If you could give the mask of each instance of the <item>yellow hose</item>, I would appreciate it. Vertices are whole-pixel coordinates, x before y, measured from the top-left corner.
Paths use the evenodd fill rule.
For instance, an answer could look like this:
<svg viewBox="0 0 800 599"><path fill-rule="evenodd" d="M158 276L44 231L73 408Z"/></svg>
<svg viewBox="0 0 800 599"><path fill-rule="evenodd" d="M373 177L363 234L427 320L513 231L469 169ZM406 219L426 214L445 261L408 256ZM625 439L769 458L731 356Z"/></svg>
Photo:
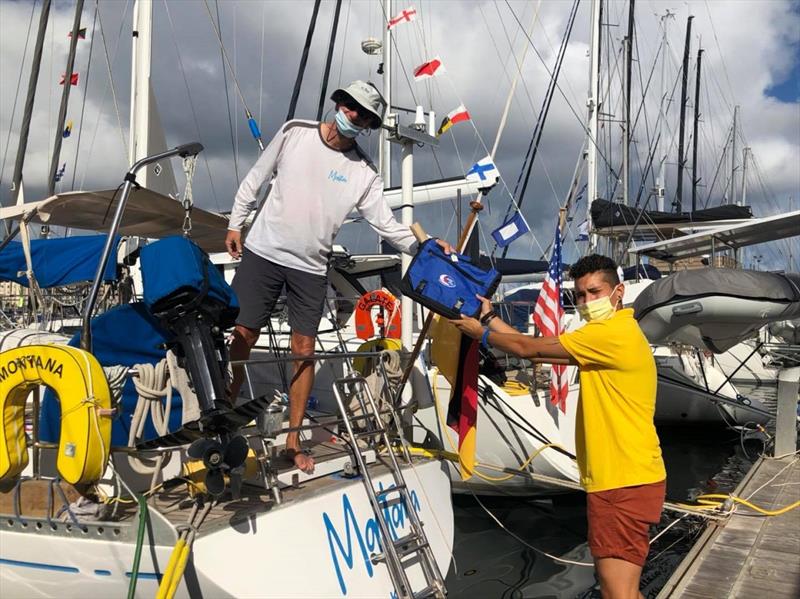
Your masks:
<svg viewBox="0 0 800 599"><path fill-rule="evenodd" d="M502 387L504 392L511 396L518 396L529 395L531 390L530 386L515 380L508 380Z"/></svg>
<svg viewBox="0 0 800 599"><path fill-rule="evenodd" d="M441 457L460 464L460 456L450 437L447 433L447 426L442 417L442 414L439 408L439 401L437 387L437 383L439 372L435 367L431 386L437 415L439 421L440 427L450 446L452 453L443 451L438 452L438 455L432 454L426 457ZM495 477L482 473L477 470L477 466L492 467L496 466L476 462L473 473L480 478L488 482L505 482L518 474L512 473L503 476ZM547 443L535 450L525 461L522 465L517 468L517 472L522 472L544 449L551 448L555 448L564 449L560 445L552 443Z"/></svg>
<svg viewBox="0 0 800 599"><path fill-rule="evenodd" d="M708 506L704 509L715 509L722 506L725 500L729 499L737 503L744 505L753 510L766 516L778 516L800 507L800 501L795 502L782 508L775 510L768 510L755 505L747 500L732 495L716 494L705 494L697 497L696 501L703 506ZM721 499L722 501L711 501L716 499Z"/></svg>
<svg viewBox="0 0 800 599"><path fill-rule="evenodd" d="M187 540L187 541L182 548L180 556L177 561L174 569L172 579L168 590L165 599L173 599L184 573L185 569L191 549L191 542Z"/></svg>
<svg viewBox="0 0 800 599"><path fill-rule="evenodd" d="M160 582L158 590L156 595L156 599L166 599L171 596L168 593L171 586L175 569L185 547L187 547L186 541L181 533L174 547L164 573Z"/></svg>

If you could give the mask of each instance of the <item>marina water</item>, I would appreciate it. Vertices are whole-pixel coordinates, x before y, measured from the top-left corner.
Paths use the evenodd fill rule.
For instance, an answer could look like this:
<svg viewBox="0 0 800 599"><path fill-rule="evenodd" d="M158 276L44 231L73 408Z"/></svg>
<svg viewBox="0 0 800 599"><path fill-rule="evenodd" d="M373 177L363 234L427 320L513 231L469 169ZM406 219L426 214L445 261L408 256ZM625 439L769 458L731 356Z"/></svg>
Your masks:
<svg viewBox="0 0 800 599"><path fill-rule="evenodd" d="M515 497L476 497L469 495L454 495L455 526L454 559L446 580L449 595L458 598L549 599L600 599L600 593L593 567L554 561L539 552L545 552L565 560L587 564L593 561L586 542L586 522L585 495L577 493L539 500ZM688 501L703 493L731 493L764 448L761 442L727 428L669 427L658 430L668 476L667 499L677 502ZM704 529L705 522L697 516L686 516L671 527L653 543L642 576L642 593L647 598L654 598ZM749 387L739 384L741 394L761 400L770 411L775 411L777 393L776 386ZM679 516L672 512L664 512L661 522L651 533L651 538L674 522ZM509 532L499 527L486 510L493 514Z"/></svg>

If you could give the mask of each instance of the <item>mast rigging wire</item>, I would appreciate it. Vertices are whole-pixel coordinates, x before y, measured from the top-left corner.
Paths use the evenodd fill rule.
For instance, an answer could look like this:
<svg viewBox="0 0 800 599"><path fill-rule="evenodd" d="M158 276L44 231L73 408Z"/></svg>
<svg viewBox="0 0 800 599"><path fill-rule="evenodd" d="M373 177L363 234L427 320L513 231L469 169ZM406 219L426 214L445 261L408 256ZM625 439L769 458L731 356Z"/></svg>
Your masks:
<svg viewBox="0 0 800 599"><path fill-rule="evenodd" d="M169 4L167 0L163 0L168 22L172 33L171 37L175 47L180 69L186 90L196 134L199 142L204 145L200 127L191 93L177 40L174 24L169 8ZM218 212L222 212L221 211L214 184L214 180L211 174L207 153L201 153L208 176L213 198Z"/></svg>
<svg viewBox="0 0 800 599"><path fill-rule="evenodd" d="M252 115L243 94L234 69L228 57L221 35L220 30L215 22L209 5L208 0L204 0L204 3L222 54L224 65L227 65L232 77L236 91L248 116ZM219 9L218 0L215 0L217 17L219 20Z"/></svg>
<svg viewBox="0 0 800 599"><path fill-rule="evenodd" d="M518 196L517 192L522 176L522 170L516 182L513 196L517 199L516 212L520 211L521 207L529 181L543 131L561 68L575 19L580 0L574 0L573 4L555 64L554 71L551 76L542 106L539 113L526 156L527 166L524 182ZM502 221L506 222L511 211L510 204ZM502 257L506 258L509 245L503 249ZM496 243L491 255L494 255L497 248Z"/></svg>
<svg viewBox="0 0 800 599"><path fill-rule="evenodd" d="M2 186L2 180L9 148L10 146L10 138L13 127L14 119L16 112L16 108L20 90L23 73L23 69L27 55L28 48L36 3L36 0L31 3L31 11L24 49L22 59L20 65L20 69L11 114L2 163L0 167L0 189Z"/></svg>
<svg viewBox="0 0 800 599"><path fill-rule="evenodd" d="M342 69L344 62L344 54L346 46L347 40L347 36L349 25L350 12L352 5L352 0L348 0L348 4L347 11L345 19L344 34L344 38L342 44L342 48L340 56L339 67L337 78L337 86L341 86Z"/></svg>
<svg viewBox="0 0 800 599"><path fill-rule="evenodd" d="M230 67L221 37L221 23L218 0L215 0L215 8L218 25L214 24L213 18L211 18L214 29L218 36L223 67L223 77L225 92L230 139L234 158L233 162L235 177L237 184L241 181L238 169L238 160L236 160L236 147L233 122L230 105L230 97L227 76L226 61L229 67ZM242 102L245 103L238 86L238 81L235 84L237 90L242 98ZM235 71L231 68L232 76L235 81ZM208 9L207 0L205 3ZM235 12L236 7L232 8Z"/></svg>
<svg viewBox="0 0 800 599"><path fill-rule="evenodd" d="M578 113L570 101L560 84L556 83L555 87L559 92L564 100L569 110L577 120L584 134L588 136L589 130L583 119ZM534 44L527 32L524 32L534 52L539 59L548 75L552 78L552 73L544 59ZM611 169L609 162L601 148L593 138L588 141L597 149L598 155L606 164ZM508 0L504 1L520 27L522 27L520 20L511 6Z"/></svg>
<svg viewBox="0 0 800 599"><path fill-rule="evenodd" d="M312 41L321 2L321 0L315 0L315 2L304 45L291 99L286 119L288 121L294 118L301 87L308 58L309 51Z"/></svg>
<svg viewBox="0 0 800 599"><path fill-rule="evenodd" d="M321 87L320 96L316 118L319 122L322 118L323 108L326 98L329 78L336 39L339 19L341 10L342 0L336 0L336 4L333 19L326 62Z"/></svg>
<svg viewBox="0 0 800 599"><path fill-rule="evenodd" d="M99 11L99 0L95 0L95 7L92 26L89 53L86 69L86 75L84 79L84 91L81 105L81 109L76 144L70 189L75 190L75 182L83 127L85 110L89 87L89 79L91 72L91 66L93 54L93 44L94 44L97 15Z"/></svg>
<svg viewBox="0 0 800 599"><path fill-rule="evenodd" d="M118 104L111 67L112 62L109 57L107 45L102 22L102 15L98 9L98 20L100 27L101 41L103 45L105 59L113 103L117 119L119 132L123 141L126 156L125 160L127 163L127 157L129 153L128 141L125 136ZM122 36L122 32L125 21L122 17L114 51L114 58L116 58ZM97 127L99 123L100 115L98 111L98 118L96 122L92 144L90 147L90 154L96 137ZM125 14L130 0L126 0L126 4L123 10L123 18ZM83 187L86 171L84 171L80 187Z"/></svg>

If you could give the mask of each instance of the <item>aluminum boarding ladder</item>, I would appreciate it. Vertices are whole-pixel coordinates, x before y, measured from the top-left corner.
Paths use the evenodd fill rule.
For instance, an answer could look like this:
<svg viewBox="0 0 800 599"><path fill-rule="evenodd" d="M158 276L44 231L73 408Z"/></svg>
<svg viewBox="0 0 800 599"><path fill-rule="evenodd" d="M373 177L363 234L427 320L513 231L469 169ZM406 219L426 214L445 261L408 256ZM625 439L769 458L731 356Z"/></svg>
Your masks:
<svg viewBox="0 0 800 599"><path fill-rule="evenodd" d="M409 489L401 471L389 434L368 384L362 375L352 374L334 381L334 392L352 448L370 503L380 530L383 552L370 556L373 563L385 561L398 599L444 598L446 594L444 582L419 517L412 504ZM369 469L358 443L361 439L371 444L382 443L387 449L388 460L384 464L392 475L394 486L380 490L375 489ZM393 541L385 515L389 511L384 508L398 502L402 503L409 518L411 533ZM426 583L426 587L416 592L411 588L406 569L415 563L415 558L419 561ZM361 415L351 415L350 405L353 398L361 409ZM411 464L411 457L405 444L401 439L402 454L406 462ZM398 424L396 412L391 411L394 422Z"/></svg>

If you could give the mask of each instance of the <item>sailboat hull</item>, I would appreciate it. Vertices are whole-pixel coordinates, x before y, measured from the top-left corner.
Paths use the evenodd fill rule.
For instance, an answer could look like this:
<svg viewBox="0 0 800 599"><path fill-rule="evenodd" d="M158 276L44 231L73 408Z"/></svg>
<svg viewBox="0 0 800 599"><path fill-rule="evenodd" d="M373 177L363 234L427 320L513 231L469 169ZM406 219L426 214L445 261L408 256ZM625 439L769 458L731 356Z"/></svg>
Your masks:
<svg viewBox="0 0 800 599"><path fill-rule="evenodd" d="M381 551L378 528L361 479L344 479L337 474L322 479L313 491L301 493L279 506L254 509L240 501L215 507L201 528L175 597L367 597L392 597L394 592L385 563L372 564L370 556ZM58 521L53 531L48 522L28 518L25 525L12 515L3 515L0 533L0 584L4 597L86 597L88 589L97 597L125 597L128 590L135 549L135 524L125 526L111 522L91 525L87 534ZM441 572L447 572L451 556L454 529L449 480L440 463L428 460L402 469ZM175 530L159 514L152 514L145 538L135 595L142 598L155 596L176 539ZM390 503L384 508L393 538L409 534L409 518L400 505ZM422 589L425 585L419 564L413 562L407 571L413 588ZM387 472L375 478L375 485L392 486L391 477Z"/></svg>

